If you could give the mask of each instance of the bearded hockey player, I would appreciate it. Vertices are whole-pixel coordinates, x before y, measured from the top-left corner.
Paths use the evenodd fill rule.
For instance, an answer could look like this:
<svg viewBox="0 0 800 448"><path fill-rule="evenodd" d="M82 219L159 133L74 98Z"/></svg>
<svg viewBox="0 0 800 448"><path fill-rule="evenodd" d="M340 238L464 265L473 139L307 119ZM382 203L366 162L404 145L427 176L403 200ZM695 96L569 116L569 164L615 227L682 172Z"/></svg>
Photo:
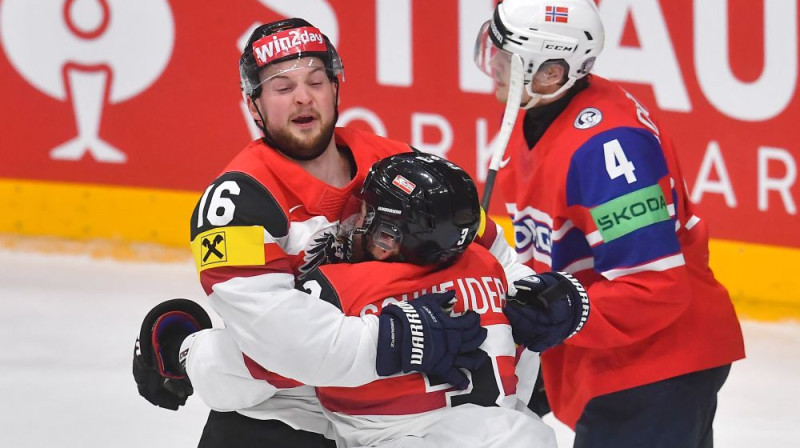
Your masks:
<svg viewBox="0 0 800 448"><path fill-rule="evenodd" d="M508 289L503 268L489 251L477 244L470 244L484 223L474 184L463 170L436 156L400 153L375 164L362 189L363 210L352 231L353 260L363 263L321 266L296 285L351 316L377 316L382 324L378 344L409 352L409 356L378 354L377 373L404 372L356 388L320 387L317 392L343 446L404 446L545 447L554 446L553 432L522 405L518 405L515 369L517 352L509 322L503 313ZM258 398L269 397L274 390L267 382L252 380L270 375L263 367L241 361L241 354L223 329L199 332L182 347L188 353L186 369L199 395L213 408L259 408ZM423 346L426 336L392 322L422 322L430 317L430 309L444 306L456 313L479 313L483 332L488 333L480 352L463 355L460 364L470 366L472 374L449 377L436 372L414 373L413 364L423 362L423 354L415 345ZM229 357L213 372L203 363L212 358L196 351L202 341L202 350L212 350L218 359ZM543 284L565 279L551 272L540 277ZM580 317L569 322L568 334L579 325ZM431 291L438 294L434 302L429 300ZM239 359L239 369L228 370Z"/></svg>
<svg viewBox="0 0 800 448"><path fill-rule="evenodd" d="M280 366L289 376L309 370L308 359L318 360L313 379L322 383L344 378L359 384L379 378L375 370L379 320L345 316L338 309L294 288L296 278L301 278L320 264L346 260L348 250L338 242L336 230L351 197L358 192L372 163L391 154L412 151L408 145L351 129L334 128L338 114L338 93L344 68L338 53L321 31L303 19L287 19L257 27L250 36L239 62L241 85L253 119L265 135L242 150L204 191L191 217L191 245L201 282L211 307L219 314L240 350L263 366ZM333 442L323 437L329 427L312 388L276 375L269 379L278 389L273 398L266 402L254 420L253 414L212 412L200 442L202 448L250 446L257 442L286 447L333 446ZM159 376L161 370L140 369L139 389L149 399L164 396L164 390L141 388L140 379L146 373ZM140 366L163 366L147 358ZM469 321L464 317L447 317L451 321ZM173 320L156 320L152 321L167 325Z"/></svg>
<svg viewBox="0 0 800 448"><path fill-rule="evenodd" d="M361 185L370 165L385 156L412 150L408 145L351 129L335 128L342 63L335 49L320 31L302 19L287 19L255 28L240 59L241 84L252 116L265 135L239 153L201 195L191 219L192 247L202 286L209 295L209 303L222 319L246 362L281 370L285 376L273 374L269 380L277 390L269 400L261 400L259 412L212 412L200 442L202 448L246 446L272 441L286 447L331 446L332 442L323 436L330 429L312 389L300 383L358 385L379 378L376 369L380 323L374 316L346 316L332 306L293 287L318 265L346 260L350 249L337 230L352 213L347 206ZM135 374L140 393L153 403L173 409L184 403L191 390L180 367L164 350L175 344L159 345L159 339L186 336L188 330L203 328L192 323L183 307L170 320L148 315L134 360ZM461 357L445 357L450 352L469 351L457 334L467 334L479 325L477 319L442 314L441 321L450 326L447 348L434 347L419 371L431 368L457 378ZM503 264L508 278L517 279L530 275L533 271L516 261L495 223L488 224L482 241ZM422 330L431 333L445 330L428 326ZM307 337L288 337L299 331ZM440 340L430 336L431 344Z"/></svg>

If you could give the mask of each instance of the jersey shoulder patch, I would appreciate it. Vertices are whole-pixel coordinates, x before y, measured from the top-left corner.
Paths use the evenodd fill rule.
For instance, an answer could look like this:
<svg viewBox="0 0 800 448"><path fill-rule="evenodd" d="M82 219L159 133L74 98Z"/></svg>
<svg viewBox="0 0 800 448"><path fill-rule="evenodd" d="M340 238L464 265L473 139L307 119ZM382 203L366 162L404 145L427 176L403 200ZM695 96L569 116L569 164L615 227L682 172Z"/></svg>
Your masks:
<svg viewBox="0 0 800 448"><path fill-rule="evenodd" d="M191 220L191 242L190 247L199 273L209 268L228 266L263 266L267 261L284 257L282 250L276 244L265 245L265 231L274 239L284 236L288 233L288 219L286 213L270 191L251 176L241 172L228 172L215 179L204 192L194 209Z"/></svg>
<svg viewBox="0 0 800 448"><path fill-rule="evenodd" d="M592 107L587 107L580 111L575 119L573 124L575 128L583 130L584 129L588 129L600 124L603 118L603 114L599 109Z"/></svg>
<svg viewBox="0 0 800 448"><path fill-rule="evenodd" d="M236 226L258 226L262 227L275 238L285 236L288 232L289 221L286 212L276 198L267 188L252 177L245 173L239 172L227 172L220 176L209 185L196 205L191 218L191 239L195 240L198 235L216 228Z"/></svg>
<svg viewBox="0 0 800 448"><path fill-rule="evenodd" d="M658 138L651 133L641 128L625 127L617 127L593 136L580 146L573 154L570 161L567 176L567 205L578 205L592 207L637 190L655 185L669 173L667 163Z"/></svg>
<svg viewBox="0 0 800 448"><path fill-rule="evenodd" d="M570 206L577 205L587 209L604 242L609 242L655 224L671 219L669 208L671 201L668 196L670 180L668 166L658 138L647 130L640 128L620 127L598 134L587 141L573 156L567 178L567 201Z"/></svg>

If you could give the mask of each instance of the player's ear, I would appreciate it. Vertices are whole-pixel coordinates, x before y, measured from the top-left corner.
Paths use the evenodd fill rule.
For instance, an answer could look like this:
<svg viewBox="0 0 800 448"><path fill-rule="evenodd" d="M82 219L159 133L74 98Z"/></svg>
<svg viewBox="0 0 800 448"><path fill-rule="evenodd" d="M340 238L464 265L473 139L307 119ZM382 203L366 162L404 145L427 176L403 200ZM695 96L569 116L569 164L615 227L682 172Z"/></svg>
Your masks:
<svg viewBox="0 0 800 448"><path fill-rule="evenodd" d="M556 62L546 62L540 68L534 76L534 81L541 86L554 86L560 84L565 78L566 73L565 68L563 65Z"/></svg>
<svg viewBox="0 0 800 448"><path fill-rule="evenodd" d="M248 96L246 99L247 101L248 110L252 118L257 124L261 123L262 116L259 112L253 98Z"/></svg>
<svg viewBox="0 0 800 448"><path fill-rule="evenodd" d="M339 83L338 81L336 82L331 82L333 90L334 96L334 97L338 98L338 93Z"/></svg>

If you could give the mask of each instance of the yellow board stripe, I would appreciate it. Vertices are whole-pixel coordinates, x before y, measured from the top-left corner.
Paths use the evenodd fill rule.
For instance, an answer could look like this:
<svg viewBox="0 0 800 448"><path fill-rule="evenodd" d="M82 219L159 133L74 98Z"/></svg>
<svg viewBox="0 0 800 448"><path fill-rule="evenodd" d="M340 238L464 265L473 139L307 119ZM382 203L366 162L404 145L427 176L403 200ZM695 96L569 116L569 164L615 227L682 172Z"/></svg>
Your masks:
<svg viewBox="0 0 800 448"><path fill-rule="evenodd" d="M53 237L89 242L93 253L98 241L106 241L117 247L154 243L171 251L188 251L190 216L201 192L117 187L100 185L34 181L14 179L0 179L0 206L4 213L0 213L0 233L8 234L0 238L0 245L35 248L35 244L21 244L19 236L46 238L46 248L54 249ZM800 249L722 240L710 240L711 266L718 279L729 289L740 316L761 320L800 319L800 275L796 274L800 262ZM98 251L101 256L116 256L127 259L142 259L140 250ZM491 217L503 227L509 242L513 244L513 229L507 216ZM159 259L151 249L146 249L144 259ZM73 249L74 244L62 244Z"/></svg>
<svg viewBox="0 0 800 448"><path fill-rule="evenodd" d="M727 287L737 309L742 316L763 320L800 319L800 276L797 271L800 266L800 250L782 247L716 239L712 239L709 244L711 268L718 280Z"/></svg>
<svg viewBox="0 0 800 448"><path fill-rule="evenodd" d="M209 268L223 266L263 266L265 262L264 241L264 228L259 226L232 226L212 229L198 235L191 243L191 248L195 264L199 272Z"/></svg>
<svg viewBox="0 0 800 448"><path fill-rule="evenodd" d="M0 206L4 212L0 214L0 232L37 236L56 236L82 240L105 239L117 242L147 242L187 248L190 238L189 229L191 213L202 192L117 187L100 185L33 181L9 179L0 179Z"/></svg>

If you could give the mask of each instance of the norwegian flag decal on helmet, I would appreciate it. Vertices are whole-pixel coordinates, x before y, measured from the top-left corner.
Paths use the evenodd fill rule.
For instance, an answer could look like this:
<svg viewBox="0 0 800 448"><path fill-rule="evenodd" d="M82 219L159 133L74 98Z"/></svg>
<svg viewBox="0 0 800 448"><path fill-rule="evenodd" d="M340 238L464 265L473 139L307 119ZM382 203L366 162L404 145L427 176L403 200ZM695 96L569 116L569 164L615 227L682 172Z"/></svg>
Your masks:
<svg viewBox="0 0 800 448"><path fill-rule="evenodd" d="M546 6L545 17L545 21L547 22L568 23L569 7Z"/></svg>

